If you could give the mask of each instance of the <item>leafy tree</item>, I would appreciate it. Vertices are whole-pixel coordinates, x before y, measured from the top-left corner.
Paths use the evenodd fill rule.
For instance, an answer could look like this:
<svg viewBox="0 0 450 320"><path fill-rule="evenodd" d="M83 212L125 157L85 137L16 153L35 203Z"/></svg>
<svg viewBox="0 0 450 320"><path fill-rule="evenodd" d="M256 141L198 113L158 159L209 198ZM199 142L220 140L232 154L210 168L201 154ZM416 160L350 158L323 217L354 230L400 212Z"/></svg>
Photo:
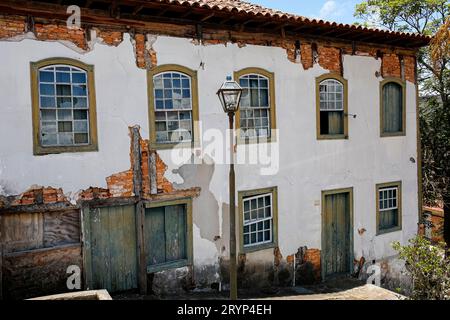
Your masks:
<svg viewBox="0 0 450 320"><path fill-rule="evenodd" d="M450 300L450 260L445 254L445 244L441 244L437 246L432 246L430 242L422 237L417 237L411 240L409 246L402 246L397 242L393 244L393 248L399 252L400 259L404 260L407 272L411 275L413 282L413 289L411 299L418 300Z"/></svg>
<svg viewBox="0 0 450 320"><path fill-rule="evenodd" d="M429 47L420 49L417 55L418 65L418 80L421 98L420 119L422 138L423 160L423 177L424 201L429 204L443 203L445 214L445 239L450 245L450 96L450 54L449 50L450 36L450 2L446 0L366 0L356 6L355 16L364 20L367 26L385 28L393 31L410 32L430 36L434 36Z"/></svg>

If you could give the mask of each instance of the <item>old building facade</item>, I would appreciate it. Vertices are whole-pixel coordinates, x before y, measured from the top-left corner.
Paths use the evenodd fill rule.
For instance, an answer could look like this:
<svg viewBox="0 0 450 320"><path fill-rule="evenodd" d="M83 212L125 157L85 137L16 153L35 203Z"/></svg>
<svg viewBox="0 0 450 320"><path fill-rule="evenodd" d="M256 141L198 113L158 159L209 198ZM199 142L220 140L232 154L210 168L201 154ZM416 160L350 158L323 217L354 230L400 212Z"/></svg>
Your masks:
<svg viewBox="0 0 450 320"><path fill-rule="evenodd" d="M227 134L228 120L215 93L229 74L244 88L234 149L236 157L239 276L241 287L303 284L313 282L338 273L359 273L362 278L367 267L374 262L381 266L386 286L399 279L401 267L390 244L394 241L407 242L418 231L420 164L417 119L416 52L429 39L409 34L392 33L305 19L237 1L193 1L123 1L118 6L112 1L71 1L81 7L81 25L67 28L67 5L44 1L32 1L22 5L10 0L0 3L0 96L0 206L2 250L3 296L23 297L30 272L55 284L54 291L64 286L67 266L78 265L83 276L82 287L118 291L136 288L161 293L200 288L219 288L227 286L229 245ZM61 264L44 263L36 255L52 260L52 253Z"/></svg>

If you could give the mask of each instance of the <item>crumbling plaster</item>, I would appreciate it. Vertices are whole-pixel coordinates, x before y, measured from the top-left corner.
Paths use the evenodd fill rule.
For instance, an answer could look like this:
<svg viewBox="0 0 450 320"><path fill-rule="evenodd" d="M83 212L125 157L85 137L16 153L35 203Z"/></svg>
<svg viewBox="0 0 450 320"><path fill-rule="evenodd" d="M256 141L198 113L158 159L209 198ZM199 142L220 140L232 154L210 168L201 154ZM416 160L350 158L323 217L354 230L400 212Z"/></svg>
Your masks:
<svg viewBox="0 0 450 320"><path fill-rule="evenodd" d="M242 47L236 44L200 46L186 39L159 36L151 39L151 48L158 56L158 65L179 64L198 71L200 116L203 131L220 129L224 135L228 123L215 94L224 79L234 71L249 67L258 67L275 72L277 116L280 142L279 172L272 176L260 176L260 166L237 165L237 191L279 186L279 247L283 255L295 254L300 246L320 248L321 221L320 202L321 191L354 186L354 246L355 258L368 255L366 260L384 258L393 255L390 243L398 239L404 243L415 234L417 227L417 167L409 161L410 157L417 158L416 133L415 85L407 81L407 136L385 139L379 137L379 84L382 79L375 76L381 67L381 60L370 57L343 55L343 76L349 81L349 113L358 115L356 119L350 119L350 138L346 141L317 141L315 126L315 78L328 72L317 64L305 71L301 63L294 63L286 58L286 49L249 45ZM0 135L11 139L2 139L0 153L3 169L0 173L0 180L16 195L34 183L60 187L69 193L92 186L106 187L105 177L129 168L129 147L128 126L140 124L143 138L148 138L148 114L146 70L137 68L134 56L135 49L129 35L124 33L124 41L115 47L96 44L95 49L82 54L58 42L42 42L26 38L19 42L0 42L0 56L5 67L0 82L2 101L2 116L0 120ZM32 156L29 62L57 56L79 59L95 66L99 144L99 152L51 155L39 157ZM228 185L228 165L214 164L212 168L173 164L170 151L160 151L159 155L168 166L166 178L181 186L202 186L202 196L194 201L194 261L196 265L217 264L220 258L228 255ZM380 182L403 180L403 231L376 237L375 232L375 185ZM248 254L248 261L274 261L274 249ZM236 151L241 155L245 148L255 148L239 146ZM362 228L367 230L361 237L356 230Z"/></svg>

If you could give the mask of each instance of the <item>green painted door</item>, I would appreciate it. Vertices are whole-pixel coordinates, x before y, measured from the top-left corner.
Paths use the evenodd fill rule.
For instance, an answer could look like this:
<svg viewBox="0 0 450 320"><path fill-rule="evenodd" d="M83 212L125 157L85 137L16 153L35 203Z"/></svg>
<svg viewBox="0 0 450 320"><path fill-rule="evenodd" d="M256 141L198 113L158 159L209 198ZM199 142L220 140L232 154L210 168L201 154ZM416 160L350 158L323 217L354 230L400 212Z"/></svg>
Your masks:
<svg viewBox="0 0 450 320"><path fill-rule="evenodd" d="M137 247L135 205L129 205L127 206L122 206L98 208L91 208L88 212L88 216L83 219L88 223L87 227L88 249L86 253L88 255L87 264L89 275L87 282L90 289L106 289L110 292L118 292L138 288L137 275Z"/></svg>
<svg viewBox="0 0 450 320"><path fill-rule="evenodd" d="M187 264L188 257L187 254L187 214L185 205L173 205L171 206L166 206L146 209L145 221L146 235L146 256L149 272L153 272L171 267L179 267Z"/></svg>
<svg viewBox="0 0 450 320"><path fill-rule="evenodd" d="M336 274L346 273L350 273L351 235L351 220L350 193L346 192L347 193L326 194L324 198L323 219L323 265L325 277Z"/></svg>

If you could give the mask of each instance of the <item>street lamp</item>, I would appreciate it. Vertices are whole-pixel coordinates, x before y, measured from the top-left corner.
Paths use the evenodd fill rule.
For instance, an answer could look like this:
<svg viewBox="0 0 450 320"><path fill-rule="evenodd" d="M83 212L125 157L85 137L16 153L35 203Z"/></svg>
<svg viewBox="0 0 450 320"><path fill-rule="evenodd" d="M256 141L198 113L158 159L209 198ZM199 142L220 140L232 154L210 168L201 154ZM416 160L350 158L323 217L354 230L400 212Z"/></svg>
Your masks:
<svg viewBox="0 0 450 320"><path fill-rule="evenodd" d="M230 227L230 300L237 300L237 272L236 249L236 232L235 228L236 224L235 201L235 180L234 157L234 117L236 112L238 111L243 89L239 85L237 82L233 81L231 76L228 76L226 80L216 94L218 95L225 113L227 113L229 118L230 140L230 164L229 181Z"/></svg>

